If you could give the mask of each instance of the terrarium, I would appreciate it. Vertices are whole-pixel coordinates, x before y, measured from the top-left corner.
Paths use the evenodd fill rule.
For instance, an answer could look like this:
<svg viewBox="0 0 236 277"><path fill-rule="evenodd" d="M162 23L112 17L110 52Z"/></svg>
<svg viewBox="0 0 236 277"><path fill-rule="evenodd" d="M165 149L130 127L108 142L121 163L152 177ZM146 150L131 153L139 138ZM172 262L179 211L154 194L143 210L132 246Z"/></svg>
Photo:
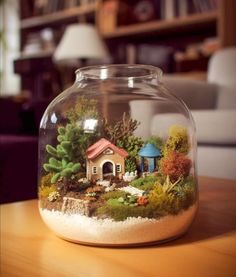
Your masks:
<svg viewBox="0 0 236 277"><path fill-rule="evenodd" d="M167 90L161 80L162 71L155 67L143 65L107 65L86 67L76 70L76 82L51 102L44 114L40 126L39 159L39 207L41 216L47 225L60 237L74 242L93 245L116 246L136 245L161 242L173 239L185 233L192 222L196 212L198 196L195 162L196 156L196 144L194 123L191 115L185 104Z"/></svg>

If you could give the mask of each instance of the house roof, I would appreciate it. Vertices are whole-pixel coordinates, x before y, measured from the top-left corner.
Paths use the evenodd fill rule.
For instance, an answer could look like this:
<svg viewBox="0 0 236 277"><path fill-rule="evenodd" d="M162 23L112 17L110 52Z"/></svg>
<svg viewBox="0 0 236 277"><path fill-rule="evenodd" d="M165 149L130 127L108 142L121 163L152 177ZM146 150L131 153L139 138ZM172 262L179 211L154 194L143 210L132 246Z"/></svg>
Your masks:
<svg viewBox="0 0 236 277"><path fill-rule="evenodd" d="M103 138L101 139L89 147L86 152L88 160L89 159L93 159L97 157L99 155L104 151L109 148L113 150L113 151L117 153L121 156L125 158L126 157L129 155L124 149L120 148L119 148L113 144L109 141Z"/></svg>
<svg viewBox="0 0 236 277"><path fill-rule="evenodd" d="M160 156L160 152L153 144L149 143L148 143L144 145L140 150L138 154L139 154L139 156L143 157L147 157L151 158L158 157Z"/></svg>

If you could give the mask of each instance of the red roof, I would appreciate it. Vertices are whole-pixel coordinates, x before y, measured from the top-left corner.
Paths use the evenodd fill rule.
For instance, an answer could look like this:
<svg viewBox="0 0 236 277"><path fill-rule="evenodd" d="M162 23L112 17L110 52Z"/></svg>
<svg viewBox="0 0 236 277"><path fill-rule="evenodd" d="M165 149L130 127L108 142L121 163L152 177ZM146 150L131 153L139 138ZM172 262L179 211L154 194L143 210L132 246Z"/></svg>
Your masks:
<svg viewBox="0 0 236 277"><path fill-rule="evenodd" d="M113 150L113 151L117 153L121 156L125 158L126 157L129 155L124 149L120 148L119 148L107 140L103 138L101 139L89 147L86 152L88 160L89 159L93 159L97 157L99 155L104 151L109 148Z"/></svg>

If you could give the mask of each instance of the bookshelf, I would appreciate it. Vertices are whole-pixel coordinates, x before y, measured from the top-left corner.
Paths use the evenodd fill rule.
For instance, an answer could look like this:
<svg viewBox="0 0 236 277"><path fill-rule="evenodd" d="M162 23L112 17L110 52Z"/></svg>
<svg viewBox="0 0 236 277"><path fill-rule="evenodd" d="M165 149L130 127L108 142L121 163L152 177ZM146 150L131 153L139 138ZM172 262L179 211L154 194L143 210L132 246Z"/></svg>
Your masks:
<svg viewBox="0 0 236 277"><path fill-rule="evenodd" d="M149 21L140 23L119 24L118 19L115 26L107 31L100 29L99 20L104 19L100 16L102 7L105 2L111 0L88 0L79 5L83 1L67 0L44 0L48 3L53 4L64 3L66 6L62 9L55 9L39 14L34 12L34 6L37 1L29 0L20 0L21 12L20 30L21 36L21 49L23 50L24 46L27 42L27 38L31 33L38 32L46 28L51 28L55 34L55 44L56 46L63 32L68 24L85 21L96 25L100 31L101 35L105 40L112 54L115 63L126 63L127 59L125 51L128 44L138 45L143 43L148 44L153 42L157 45L168 46L173 45L184 48L187 44L196 43L210 36L217 37L220 43L220 47L236 45L236 31L235 33L236 19L234 12L236 9L236 0L219 0L219 6L217 10L194 13L168 19L153 19ZM23 54L15 62L15 72L21 75L22 85L22 90L30 90L34 96L37 85L34 81L40 79L36 77L41 74L40 82L44 82L45 78L49 84L51 75L57 75L58 68L53 62L52 57L54 52L52 48L48 51L43 50L36 53ZM199 75L199 74L188 74L189 78ZM117 2L118 6L123 0L112 0ZM37 89L37 98L41 95L39 89ZM202 77L207 75L203 72L199 72ZM185 73L178 72L179 77ZM73 3L73 6L68 6L68 3ZM44 89L42 84L40 84L41 89ZM32 77L32 71L35 75ZM118 12L115 16L119 16ZM41 71L45 71L43 75ZM55 95L55 92L51 94Z"/></svg>
<svg viewBox="0 0 236 277"><path fill-rule="evenodd" d="M86 5L83 5L76 7L59 11L54 12L50 14L47 14L39 16L35 16L30 18L22 19L20 24L20 28L23 29L28 29L36 27L42 27L51 24L63 22L64 20L78 17L82 15L83 16L89 14L96 13L98 6L98 2L94 2Z"/></svg>
<svg viewBox="0 0 236 277"><path fill-rule="evenodd" d="M148 33L162 34L171 31L178 32L182 32L187 30L191 30L194 28L204 28L211 25L215 27L218 19L218 14L217 10L212 12L205 13L199 14L194 14L183 17L174 18L170 20L160 20L143 23L139 23L133 24L126 26L122 26L118 27L113 31L101 35L105 38L108 39L120 37L124 37L136 35L141 35Z"/></svg>

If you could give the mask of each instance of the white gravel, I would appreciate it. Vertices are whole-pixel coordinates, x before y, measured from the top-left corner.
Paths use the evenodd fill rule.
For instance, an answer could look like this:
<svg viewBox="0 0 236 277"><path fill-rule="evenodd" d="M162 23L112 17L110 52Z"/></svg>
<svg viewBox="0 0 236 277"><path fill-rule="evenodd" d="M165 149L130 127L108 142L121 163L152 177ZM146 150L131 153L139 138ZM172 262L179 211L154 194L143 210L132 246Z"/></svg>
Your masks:
<svg viewBox="0 0 236 277"><path fill-rule="evenodd" d="M59 236L73 241L96 244L132 244L149 242L160 241L177 236L185 232L193 220L197 207L196 205L192 205L189 209L183 211L177 215L169 215L158 219L138 218L132 217L128 218L124 221L117 222L111 219L98 219L94 217L89 217L76 214L72 215L65 214L59 211L50 211L46 209L40 209L41 216L47 225Z"/></svg>

